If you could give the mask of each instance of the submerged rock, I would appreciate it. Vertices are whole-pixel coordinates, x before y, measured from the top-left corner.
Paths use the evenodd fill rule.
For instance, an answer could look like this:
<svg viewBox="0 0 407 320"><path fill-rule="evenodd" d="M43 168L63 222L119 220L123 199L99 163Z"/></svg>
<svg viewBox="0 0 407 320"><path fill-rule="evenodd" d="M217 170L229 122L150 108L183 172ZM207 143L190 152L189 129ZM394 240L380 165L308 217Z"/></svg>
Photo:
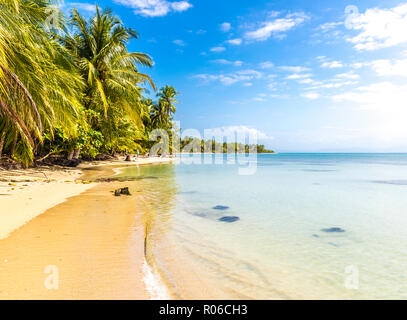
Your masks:
<svg viewBox="0 0 407 320"><path fill-rule="evenodd" d="M231 207L220 205L216 205L218 206L215 206L211 209L218 210L226 210L230 208Z"/></svg>
<svg viewBox="0 0 407 320"><path fill-rule="evenodd" d="M191 215L203 218L206 218L207 216L207 214L203 213L194 213Z"/></svg>
<svg viewBox="0 0 407 320"><path fill-rule="evenodd" d="M121 188L114 191L114 194L115 196L126 195L130 196L132 194L129 192L129 188L127 187L123 188Z"/></svg>
<svg viewBox="0 0 407 320"><path fill-rule="evenodd" d="M321 229L322 232L333 233L341 233L345 232L345 230L341 228L337 227L331 227L333 228L329 228Z"/></svg>
<svg viewBox="0 0 407 320"><path fill-rule="evenodd" d="M199 192L195 191L181 191L183 192L179 192L179 194L186 195L192 194L196 194Z"/></svg>
<svg viewBox="0 0 407 320"><path fill-rule="evenodd" d="M340 246L332 242L328 242L328 244L334 247L338 247Z"/></svg>
<svg viewBox="0 0 407 320"><path fill-rule="evenodd" d="M407 184L407 180L378 180L374 181L371 182L375 183L384 184L397 185L406 186Z"/></svg>
<svg viewBox="0 0 407 320"><path fill-rule="evenodd" d="M240 218L236 216L225 216L223 217L218 219L219 221L224 222L232 223L240 220Z"/></svg>

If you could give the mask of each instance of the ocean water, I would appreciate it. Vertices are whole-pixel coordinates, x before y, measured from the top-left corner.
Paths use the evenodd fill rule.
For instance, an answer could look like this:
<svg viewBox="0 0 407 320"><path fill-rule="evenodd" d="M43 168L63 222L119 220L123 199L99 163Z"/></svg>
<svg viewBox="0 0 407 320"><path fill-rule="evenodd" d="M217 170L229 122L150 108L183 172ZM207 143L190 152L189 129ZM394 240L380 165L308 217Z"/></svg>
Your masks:
<svg viewBox="0 0 407 320"><path fill-rule="evenodd" d="M212 155L203 163L201 155L182 155L180 164L133 168L127 168L121 175L139 176L145 186L146 194L143 199L146 214L151 222L147 228L148 240L155 263L167 278L169 285L193 298L197 288L187 288L189 282L182 278L192 274L208 287L216 290L216 295L207 298L298 299L407 299L407 154L262 154L250 160L253 173L244 175L238 173L246 166L230 156ZM179 257L190 270L183 272L183 265L176 268L168 266L177 262ZM239 217L233 222L220 221L225 217ZM164 253L172 259L159 258Z"/></svg>

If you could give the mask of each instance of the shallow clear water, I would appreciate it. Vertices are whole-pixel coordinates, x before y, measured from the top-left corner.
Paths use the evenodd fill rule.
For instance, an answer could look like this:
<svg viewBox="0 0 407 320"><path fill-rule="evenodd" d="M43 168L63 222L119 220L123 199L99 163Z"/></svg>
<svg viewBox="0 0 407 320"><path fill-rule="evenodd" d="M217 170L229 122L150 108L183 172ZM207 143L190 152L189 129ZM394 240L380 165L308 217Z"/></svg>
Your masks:
<svg viewBox="0 0 407 320"><path fill-rule="evenodd" d="M382 298L407 299L407 154L278 154L274 155L258 155L256 172L251 175L239 175L239 165L221 155L213 156L220 164L186 164L184 160L179 164L143 168L136 174L147 177L153 175L160 179L150 179L150 188L162 188L162 193L155 191L150 200L158 215L166 218L156 220L156 230L165 230L172 241L176 254L188 260L202 278L213 284L224 294L223 298L241 297L262 299L279 298L371 299ZM230 223L218 221L225 216L238 216L240 220ZM199 155L183 155L181 160L201 159ZM321 230L340 227L342 232L328 232ZM214 206L225 206L224 210L215 210ZM126 174L135 174L133 169L127 169ZM164 196L164 200L166 205L159 205ZM160 229L160 223L166 225Z"/></svg>

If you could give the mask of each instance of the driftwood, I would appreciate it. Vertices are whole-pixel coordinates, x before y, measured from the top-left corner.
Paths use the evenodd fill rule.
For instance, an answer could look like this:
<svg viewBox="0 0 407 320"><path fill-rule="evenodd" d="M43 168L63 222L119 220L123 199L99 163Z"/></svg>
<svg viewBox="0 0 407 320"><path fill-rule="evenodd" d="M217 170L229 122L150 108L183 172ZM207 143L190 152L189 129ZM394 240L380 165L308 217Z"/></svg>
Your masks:
<svg viewBox="0 0 407 320"><path fill-rule="evenodd" d="M126 187L124 188L117 189L114 191L114 195L117 196L126 195L130 196L131 194L128 187Z"/></svg>
<svg viewBox="0 0 407 320"><path fill-rule="evenodd" d="M39 159L34 160L37 162L41 162L48 158L50 156L56 153L59 153L55 151L49 153L43 157Z"/></svg>

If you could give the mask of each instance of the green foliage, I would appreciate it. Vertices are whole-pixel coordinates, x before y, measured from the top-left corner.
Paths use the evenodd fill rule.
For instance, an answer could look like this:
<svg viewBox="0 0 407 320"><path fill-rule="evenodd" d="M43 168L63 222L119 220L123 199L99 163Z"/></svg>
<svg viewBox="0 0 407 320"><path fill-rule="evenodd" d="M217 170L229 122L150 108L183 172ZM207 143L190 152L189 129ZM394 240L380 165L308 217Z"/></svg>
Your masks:
<svg viewBox="0 0 407 320"><path fill-rule="evenodd" d="M180 141L180 148L181 152L198 152L205 153L203 152L216 153L255 153L253 152L262 153L274 153L274 151L265 149L264 145L235 143L218 142L214 140L203 140L196 138L190 137L186 137Z"/></svg>
<svg viewBox="0 0 407 320"><path fill-rule="evenodd" d="M53 33L46 30L45 25L50 3L45 0L28 1L20 0L0 0L0 119L2 134L5 133L5 142L0 151L26 164L32 163L34 156L34 152L42 144L42 131L47 130L51 133L55 127L61 125L66 134L75 137L80 105L80 94L83 83L64 47L56 41Z"/></svg>
<svg viewBox="0 0 407 320"><path fill-rule="evenodd" d="M149 76L138 71L138 66L153 66L152 60L147 54L127 51L127 45L130 40L139 38L137 32L127 27L109 10L102 11L97 7L95 16L87 20L74 9L66 26L62 23L51 31L46 24L46 20L50 13L52 3L47 0L0 0L0 155L7 155L28 165L37 157L41 157L50 153L69 153L73 150L80 150L83 158L92 158L101 153L125 153L146 152L152 143L148 139L149 132L157 127L170 128L175 107L175 89L167 86L159 91L157 104L143 98L144 90L141 86L147 83L155 90L155 86ZM56 12L62 22L67 21L61 12ZM73 28L73 32L67 33L68 26Z"/></svg>

